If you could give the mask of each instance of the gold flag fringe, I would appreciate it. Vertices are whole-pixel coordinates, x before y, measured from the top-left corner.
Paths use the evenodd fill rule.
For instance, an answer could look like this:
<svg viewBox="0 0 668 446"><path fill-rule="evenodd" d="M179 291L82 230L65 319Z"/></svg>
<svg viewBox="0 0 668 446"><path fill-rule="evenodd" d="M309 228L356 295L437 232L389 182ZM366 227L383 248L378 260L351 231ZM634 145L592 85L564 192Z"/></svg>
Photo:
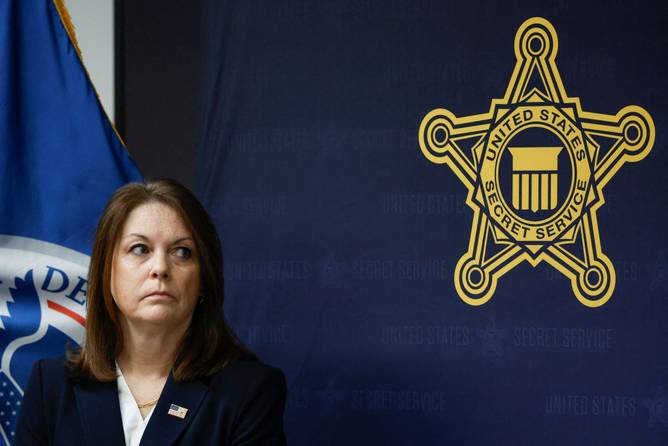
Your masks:
<svg viewBox="0 0 668 446"><path fill-rule="evenodd" d="M53 0L56 8L58 12L64 27L69 36L70 40L77 52L80 58L82 59L82 55L76 38L74 25L73 25L71 17L65 5L64 0Z"/></svg>
<svg viewBox="0 0 668 446"><path fill-rule="evenodd" d="M127 150L125 143L109 116L102 105L99 95L92 82L91 77L83 62L83 57L77 42L75 33L75 29L71 19L71 17L65 5L65 0L52 0L60 17L63 25L70 39L70 41L75 49L85 73L95 93L98 104L118 139L125 149Z"/></svg>

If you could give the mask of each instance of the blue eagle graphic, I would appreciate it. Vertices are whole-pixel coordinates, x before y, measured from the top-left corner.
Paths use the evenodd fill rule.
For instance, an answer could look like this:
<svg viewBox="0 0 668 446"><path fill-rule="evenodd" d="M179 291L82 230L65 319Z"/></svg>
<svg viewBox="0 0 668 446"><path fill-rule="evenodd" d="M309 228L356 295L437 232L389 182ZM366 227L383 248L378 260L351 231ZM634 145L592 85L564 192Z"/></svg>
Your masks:
<svg viewBox="0 0 668 446"><path fill-rule="evenodd" d="M0 433L7 445L12 444L24 389L29 377L33 362L43 356L45 351L57 352L64 351L64 346L71 341L69 337L53 327L42 323L42 304L33 279L33 270L29 270L23 278L16 276L14 286L10 290L11 300L7 301L8 317L5 313L0 316Z"/></svg>

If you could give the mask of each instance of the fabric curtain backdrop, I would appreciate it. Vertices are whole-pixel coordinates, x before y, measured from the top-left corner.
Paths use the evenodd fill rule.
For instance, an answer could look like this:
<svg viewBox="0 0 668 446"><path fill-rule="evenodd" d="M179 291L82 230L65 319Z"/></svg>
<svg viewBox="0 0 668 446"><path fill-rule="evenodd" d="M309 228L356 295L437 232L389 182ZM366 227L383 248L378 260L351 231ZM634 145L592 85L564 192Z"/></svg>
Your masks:
<svg viewBox="0 0 668 446"><path fill-rule="evenodd" d="M493 444L497 445L664 444L668 438L665 389L668 382L668 294L666 216L668 190L664 171L668 168L665 33L668 14L663 2L466 2L382 0L286 1L208 0L204 9L203 129L198 154L198 192L218 222L224 248L227 315L240 336L266 361L284 369L290 386L285 428L291 445L408 445ZM508 246L523 253L498 278L492 294L458 291L456 283L479 281L494 268L466 270L467 277L455 281L457 264L469 249L475 210L498 228L488 232L486 259ZM431 110L446 108L459 126L471 115L483 144L473 153L474 141L456 143L465 161L449 158L450 166L436 146L447 138L447 126L418 134L422 121ZM486 174L499 187L507 214L559 234L536 245L544 254L535 254L519 228L495 219L494 207L476 206L476 186ZM501 115L524 101L533 118L517 115L527 126L500 145L498 164L472 160L485 146L487 130L502 131ZM527 43L527 72L516 71L515 37L524 22L536 16L531 27L540 37ZM575 228L570 235L546 221L572 203L578 210L561 222ZM533 148L553 161L519 161L511 156L515 147ZM515 100L506 94L511 81L524 81ZM621 157L635 143L644 151L637 159ZM621 118L639 120L622 130ZM585 288L576 293L578 270ZM553 62L544 54L551 48L557 51ZM510 236L510 246L492 240ZM580 110L567 100L580 97ZM541 105L548 119L539 123ZM485 189L483 204L493 200ZM521 128L511 118L507 128ZM500 99L492 116L492 99ZM588 152L579 160L578 147Z"/></svg>

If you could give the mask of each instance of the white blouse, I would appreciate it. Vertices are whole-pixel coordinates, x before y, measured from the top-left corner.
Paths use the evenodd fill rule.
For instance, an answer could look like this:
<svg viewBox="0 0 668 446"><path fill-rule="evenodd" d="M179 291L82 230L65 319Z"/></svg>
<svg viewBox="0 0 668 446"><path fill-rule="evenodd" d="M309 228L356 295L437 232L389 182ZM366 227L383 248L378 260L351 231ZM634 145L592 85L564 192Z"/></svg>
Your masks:
<svg viewBox="0 0 668 446"><path fill-rule="evenodd" d="M143 418L135 400L124 378L120 368L117 365L117 370L118 374L117 379L118 394L122 421L125 441L125 446L138 446L155 407L154 405L144 419Z"/></svg>

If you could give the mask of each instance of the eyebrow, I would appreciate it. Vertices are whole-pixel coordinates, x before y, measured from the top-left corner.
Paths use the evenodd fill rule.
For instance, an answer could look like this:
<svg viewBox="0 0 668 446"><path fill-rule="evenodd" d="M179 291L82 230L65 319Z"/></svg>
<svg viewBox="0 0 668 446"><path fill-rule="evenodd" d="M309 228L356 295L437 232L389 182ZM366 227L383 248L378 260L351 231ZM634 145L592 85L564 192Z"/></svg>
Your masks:
<svg viewBox="0 0 668 446"><path fill-rule="evenodd" d="M150 239L149 238L142 234L138 233L132 233L125 235L123 238L137 237L147 241ZM193 238L189 236L183 236L172 241L170 244L175 244L188 240L193 242Z"/></svg>

